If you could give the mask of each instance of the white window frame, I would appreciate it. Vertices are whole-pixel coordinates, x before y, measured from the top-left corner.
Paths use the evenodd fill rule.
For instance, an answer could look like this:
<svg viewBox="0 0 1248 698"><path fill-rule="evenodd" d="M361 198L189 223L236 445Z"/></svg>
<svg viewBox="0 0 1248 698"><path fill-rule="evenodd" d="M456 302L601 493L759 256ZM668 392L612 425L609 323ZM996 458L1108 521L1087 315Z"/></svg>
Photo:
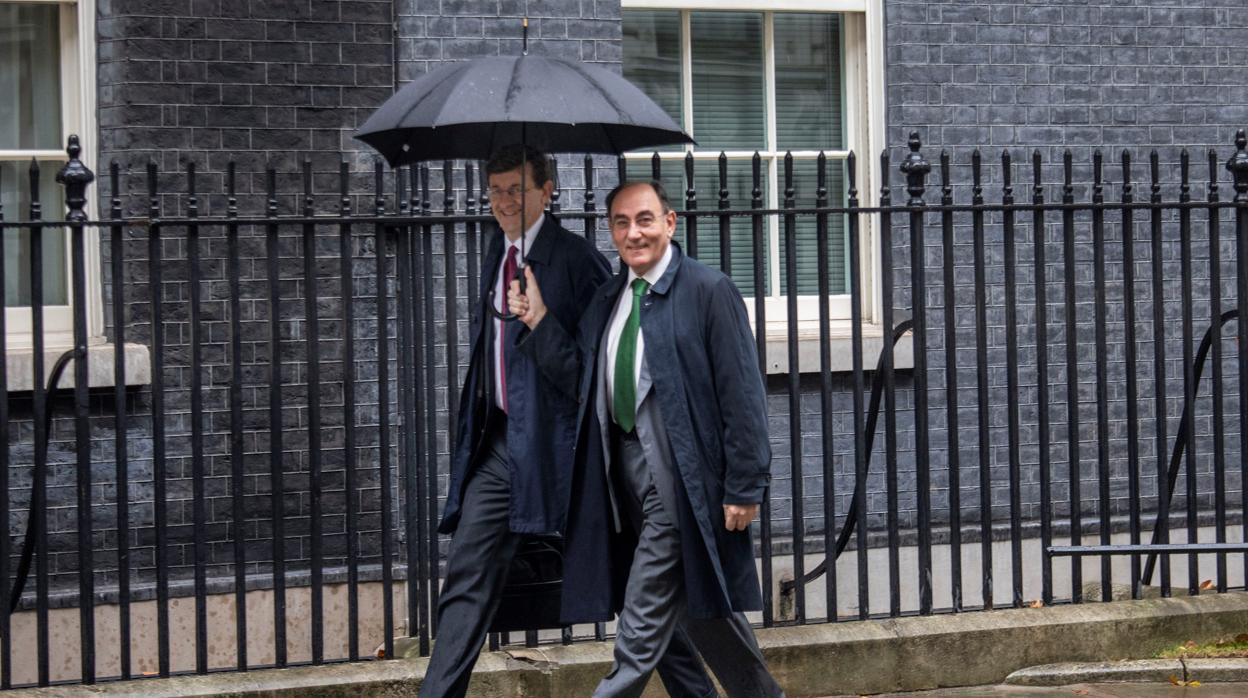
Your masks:
<svg viewBox="0 0 1248 698"><path fill-rule="evenodd" d="M95 0L2 0L7 3L59 5L60 11L62 101L61 114L63 136L78 135L82 149L80 160L96 173L96 49ZM104 330L100 247L98 228L88 227L85 234L87 319L89 342L95 345L104 342ZM44 305L44 342L46 350L59 352L72 346L72 287L67 289L71 305ZM6 325L6 348L9 353L34 347L31 308L4 308ZM62 163L68 159L65 149L44 150L0 150L0 160L26 162L32 159ZM96 196L96 188L93 183L88 189L88 216L98 220L99 203ZM5 211L6 222L25 219L27 211ZM44 209L44 220L62 220L64 212ZM55 177L57 168L47 168L40 171L41 179ZM64 259L67 283L72 285L69 254ZM45 234L58 234L45 228Z"/></svg>
<svg viewBox="0 0 1248 698"><path fill-rule="evenodd" d="M707 10L764 12L764 77L767 95L774 95L775 74L772 23L775 12L842 13L843 91L845 98L845 150L824 151L831 167L839 166L853 150L857 161L857 186L860 205L869 207L878 203L880 184L878 154L885 149L884 28L882 0L622 0L623 9L661 9L682 11L682 106L686 123L692 123L689 12ZM780 283L780 218L770 216L770 282L773 292L765 301L768 342L768 367L771 372L787 371L788 304ZM862 215L860 221L860 259L864 336L877 346L883 334L878 322L882 311L877 225L872 216ZM818 369L819 297L815 295L799 295L797 325L802 348L801 371ZM758 151L767 166L769 182L781 184L780 169L785 153L776 147L774 98L769 97L765 117L768 147ZM852 334L850 294L831 294L827 299L833 341L848 341ZM696 161L716 161L720 151L686 149L658 152L662 161L682 161L690 151ZM767 208L780 208L780 186L768 186ZM833 351L835 370L848 368L849 351ZM752 151L724 151L729 159L747 160L755 155ZM794 159L814 160L819 151L793 151ZM646 152L625 155L628 159L648 160L654 153ZM754 302L747 302L747 309L753 322Z"/></svg>

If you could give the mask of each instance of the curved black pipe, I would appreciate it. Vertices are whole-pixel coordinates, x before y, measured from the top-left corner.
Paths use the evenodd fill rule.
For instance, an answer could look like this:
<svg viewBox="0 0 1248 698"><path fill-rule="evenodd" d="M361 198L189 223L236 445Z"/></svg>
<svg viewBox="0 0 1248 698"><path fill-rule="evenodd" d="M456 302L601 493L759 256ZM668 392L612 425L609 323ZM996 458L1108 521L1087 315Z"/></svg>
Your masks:
<svg viewBox="0 0 1248 698"><path fill-rule="evenodd" d="M866 468L869 471L875 431L878 420L883 387L883 355L882 353L872 379L872 389L865 428ZM839 557L847 546L856 526L857 510L859 499L866 492L860 492L859 488L865 488L865 481L855 482L855 490L851 506L846 515L846 522L838 537L834 554L834 559ZM913 319L900 322L893 330L892 341L894 348L903 335L913 327ZM802 583L807 584L826 573L827 560L826 558L803 577ZM796 580L783 580L780 586L781 594L790 593L797 584Z"/></svg>
<svg viewBox="0 0 1248 698"><path fill-rule="evenodd" d="M1195 408L1191 403L1185 403L1179 429L1171 456L1168 474L1168 498L1172 498L1177 481L1179 467L1185 448L1189 446L1191 438L1186 429L1188 411ZM872 447L878 416L883 378L879 363L872 382L872 393L866 430L867 466L869 470ZM846 547L856 525L856 515L859 493L857 489L866 485L859 481L855 486L855 495L835 547L835 557L839 557ZM1213 330L1211 326L1206 332L1199 346L1195 362L1196 397L1206 360L1211 349ZM1150 583L1157 557L1157 553L1150 553L1141 576L1141 583L1145 585ZM826 573L826 558L802 578L803 584L809 583ZM894 346L913 324L913 320L907 320L896 327L893 338ZM1238 311L1233 309L1225 312L1220 316L1220 326L1238 317ZM796 580L781 581L780 590L782 594L791 592L797 584ZM1154 525L1152 543L1158 543L1160 519Z"/></svg>
<svg viewBox="0 0 1248 698"><path fill-rule="evenodd" d="M1184 449L1190 447L1191 436L1187 431L1187 416L1189 411L1195 408L1193 404L1185 403L1169 464L1167 498L1169 502L1173 497ZM1193 399L1197 396L1205 362L1212 345L1213 326L1206 331L1199 347L1195 361L1195 368ZM1146 564L1141 575L1141 585L1150 584L1158 553L1149 553ZM1219 327L1238 317L1237 308L1224 312L1220 317ZM1154 525L1151 543L1158 544L1161 519L1159 506L1157 520Z"/></svg>
<svg viewBox="0 0 1248 698"><path fill-rule="evenodd" d="M18 609L33 558L35 545L35 523L37 519L37 510L46 507L46 493L35 492L33 484L25 538L10 600L10 614ZM47 391L49 395L54 391L65 369L78 352L74 348L62 353L55 363L48 379ZM47 454L50 438L53 412L50 401L45 412L44 441L34 445L41 457L35 459L36 468L41 463L45 473L47 466ZM31 482L40 480L37 471Z"/></svg>

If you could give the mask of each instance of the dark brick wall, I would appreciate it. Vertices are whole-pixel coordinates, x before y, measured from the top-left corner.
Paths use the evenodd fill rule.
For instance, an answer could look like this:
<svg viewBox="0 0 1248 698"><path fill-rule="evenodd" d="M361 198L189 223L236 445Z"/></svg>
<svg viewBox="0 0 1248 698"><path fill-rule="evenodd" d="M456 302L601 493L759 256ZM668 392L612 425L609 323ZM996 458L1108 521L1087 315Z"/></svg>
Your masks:
<svg viewBox="0 0 1248 698"><path fill-rule="evenodd" d="M620 61L619 5L611 0L542 2L401 0L394 5L399 37L390 36L391 3L309 1L299 3L100 0L100 162L123 164L122 202L130 213L147 209L142 169L149 158L159 163L162 192L185 192L185 163L198 165L202 213L222 213L225 162L238 161L240 205L245 214L263 211L264 167L276 168L279 211L298 210L302 161L311 159L318 211L334 209L338 162L349 161L353 210L371 207L372 157L350 140L350 131L393 90L395 63L401 83L444 61L520 51L520 14L531 16L530 50L613 65ZM1048 197L1056 195L1057 157L1071 147L1077 182L1087 182L1092 149L1106 148L1107 198L1121 196L1118 150L1129 145L1137 160L1159 148L1166 196L1173 198L1177 147L1218 147L1222 161L1247 100L1234 76L1248 58L1226 28L1245 21L1228 7L1038 4L888 3L887 8L888 135L895 146L916 129L931 161L943 147L953 155L956 200L968 201L966 164L977 145L994 164L1005 147L1018 160L1041 148ZM263 227L242 227L247 506L248 570L265 572L269 559L267 321L274 312L282 318L287 526L289 555L306 560L308 535L305 296L300 230L284 226L279 237L281 306L268 307ZM995 519L1008 517L1006 404L1020 403L1024 517L1038 514L1034 293L1029 220L1020 221L1018 271L1021 391L1007 393L1004 372L1004 277L1000 217L989 216L988 270L992 446L989 456ZM212 573L228 572L234 528L228 500L228 321L223 229L203 228L206 439ZM162 231L164 330L169 355L165 420L169 447L171 561L189 564L189 318L185 227ZM327 554L335 565L343 551L341 308L334 227L317 230L317 283L322 332ZM351 246L360 411L357 420L364 488L359 494L365 554L376 560L378 504L374 247L367 227L360 227ZM978 517L975 392L970 235L967 218L957 218L955 249L962 519ZM933 517L947 522L950 473L944 405L943 308L937 238L930 232L927 259ZM140 578L150 578L152 530L151 393L137 388L130 397L131 539ZM1094 501L1095 408L1091 343L1091 249L1086 215L1077 222L1083 507ZM1108 232L1113 513L1125 511L1121 229ZM52 454L54 570L75 584L72 425L58 417ZM823 453L817 376L804 376L801 383L803 509L808 531L823 529ZM788 394L783 377L768 380L774 452L772 500L777 531L790 531L793 512ZM148 231L126 231L124 288L129 341L151 343ZM1064 338L1060 312L1049 311L1054 497L1059 516L1070 508L1065 485ZM437 461L444 475L449 454L446 361L443 236L433 239ZM1165 225L1167 367L1171 442L1181 393L1177 234L1170 218ZM834 376L832 425L836 512L843 517L853 485L852 424L847 376ZM917 524L912 381L899 375L898 450L899 514L903 527ZM92 405L94 480L102 502L114 497L111 397L99 393ZM1151 292L1143 280L1137 288L1142 386L1152 376ZM872 526L883 526L886 501L881 422L868 487ZM1198 421L1201 505L1209 502L1212 425L1207 399ZM1063 303L1060 231L1047 221L1049 305ZM910 307L907 231L898 227L894 239L897 308ZM29 405L14 401L14 462L30 462ZM1196 236L1197 317L1208 316L1207 237ZM1151 393L1140 392L1142 469L1153 474ZM94 512L101 570L117 537L110 506ZM564 208L581 207L581 160L563 159ZM14 469L14 530L23 527L30 469ZM1137 229L1138 277L1151 272L1146 227ZM604 158L597 167L598 200L614 181L615 162ZM1030 198L1029 169L1016 165L1016 197ZM999 200L1000 170L986 167L987 199ZM1237 425L1235 390L1227 390L1228 434ZM186 212L187 198L169 195L161 200L167 211ZM440 167L431 176L434 211L442 205ZM467 338L462 324L455 339L462 373ZM456 262L456 288L463 299L466 263ZM1236 462L1238 439L1228 438L1228 462ZM1223 260L1234 251L1224 231ZM894 147L893 184L902 152ZM1238 377L1227 363L1228 386ZM1241 485L1231 476L1232 500Z"/></svg>
<svg viewBox="0 0 1248 698"><path fill-rule="evenodd" d="M1210 0L1164 3L1139 1L1074 3L1056 2L943 3L894 0L886 3L889 143L901 144L912 129L920 130L928 146L952 148L959 154L974 146L1027 150L1039 147L1049 161L1069 146L1079 162L1087 162L1092 148L1132 149L1141 154L1155 147L1162 151L1164 161L1175 162L1177 147L1190 147L1195 152L1230 144L1235 129L1248 122L1248 90L1240 77L1248 56L1236 30L1248 24L1239 3Z"/></svg>
<svg viewBox="0 0 1248 698"><path fill-rule="evenodd" d="M932 167L925 201L938 202L941 150L950 153L954 202L971 203L970 153L982 149L986 201L999 204L1003 195L1002 153L1013 159L1013 195L1018 203L1033 200L1032 155L1041 156L1040 182L1048 202L1061 196L1063 153L1071 152L1075 201L1090 201L1093 152L1103 152L1106 201L1123 200L1123 150L1133 159L1130 177L1136 202L1150 198L1148 155L1158 152L1160 193L1166 202L1178 199L1180 150L1189 150L1193 198L1204 199L1208 191L1208 149L1216 149L1221 198L1233 195L1222 163L1234 152L1234 131L1248 123L1247 93L1239 77L1248 59L1234 28L1246 22L1236 3L1069 2L957 3L895 1L887 3L887 121L895 202L905 200L904 178L898 170L910 132L918 132ZM1036 363L1035 233L1030 213L1019 213L1015 230L1019 390L1008 392L1005 371L1005 276L1002 216L989 213L986 239L991 425L990 469L997 517L1007 516L1009 446L1005 407L1018 403L1024 516L1038 514L1040 452ZM1108 438L1112 514L1126 515L1128 483L1122 217L1117 211L1105 214L1108 327L1109 434L1097 435L1092 231L1090 213L1075 216L1075 311L1079 402L1080 486L1084 514L1097 513L1097 438ZM1161 215L1166 405L1167 460L1179 426L1183 389L1181 316L1186 307L1193 313L1197 341L1210 324L1210 234L1205 213L1193 215L1193 299L1182 299L1178 217L1172 210ZM1040 323L1047 346L1053 501L1059 517L1070 512L1064 309L1063 231L1060 216L1052 214L1044 221L1045 289L1049 310ZM1146 511L1155 508L1157 476L1153 301L1150 215L1137 212L1134 229L1140 484ZM963 483L978 477L975 400L973 245L969 214L956 214L953 249L961 469ZM928 336L932 416L933 504L936 519L947 520L948 485L944 337ZM1211 401L1202 397L1196 406L1197 500L1201 512L1212 509L1214 430ZM939 217L929 216L925 260L929 327L944 327ZM1226 463L1239 460L1237 376L1232 324L1224 330ZM901 220L893 232L898 307L910 306L910 232ZM1223 310L1235 300L1233 231L1224 212L1220 231ZM1229 501L1239 501L1240 476L1229 472ZM912 428L912 411L898 416L903 429ZM1209 367L1198 392L1209 395ZM902 472L914 459L903 453ZM914 515L903 496L903 515ZM1181 476L1178 503L1187 491Z"/></svg>
<svg viewBox="0 0 1248 698"><path fill-rule="evenodd" d="M164 216L189 213L187 168L194 164L200 215L224 215L227 162L236 163L238 206L242 215L264 213L267 167L275 168L278 212L291 213L303 205L301 169L307 161L314 173L315 204L320 213L338 210L338 163L349 162L353 211L372 210L372 159L349 135L394 90L392 3L308 0L297 2L101 0L98 4L100 196L104 212L113 193L106 171L111 162L121 166L120 201L128 215L147 211L145 167L155 162ZM168 560L176 580L187 576L192 561L191 396L190 344L195 329L203 351L203 435L209 576L228 573L233 561L232 540L245 538L249 572L265 572L272 560L268 364L275 351L268 334L269 317L281 316L283 466L285 471L286 547L296 571L310 554L308 361L304 301L309 293L300 228L282 226L275 251L268 248L262 228L243 226L239 229L242 354L230 356L226 232L221 226L200 228L202 315L197 327L190 326L188 228L172 225L161 230L160 262L151 261L146 228L123 230L123 277L113 279L110 230L102 234L106 313L110 336L114 336L113 292L121 289L127 341L152 345L152 297L159 296L164 315L167 514L155 522L152 396L150 388L131 389L127 412L130 515L126 526L136 583L150 582L154 575L154 526L163 526L169 538ZM352 297L341 297L337 227L317 229L315 271L320 332L322 418L316 429L323 445L325 555L329 566L341 565L346 551L345 500L355 498L363 564L379 560L379 508L376 280L372 226L357 226L349 244ZM57 399L49 473L49 533L57 584L73 585L76 520L73 434L67 398ZM117 534L112 392L92 391L92 446L97 564L101 584L113 583ZM342 306L348 301L355 309L358 492L345 492ZM245 521L234 521L231 497L229 361L243 363ZM13 401L14 462L28 465L13 471L14 530L25 530L32 452L29 401ZM278 256L280 303L271 307L266 266L270 252ZM156 264L164 277L159 291L149 283Z"/></svg>
<svg viewBox="0 0 1248 698"><path fill-rule="evenodd" d="M114 160L139 166L153 159L166 171L176 171L189 160L219 177L229 159L239 160L242 173L258 173L267 162L282 171L293 171L306 156L335 167L341 150L357 150L349 132L393 91L393 37L390 25L391 3L356 0L252 1L244 0L100 0L98 24L100 163ZM249 191L246 177L240 191Z"/></svg>
<svg viewBox="0 0 1248 698"><path fill-rule="evenodd" d="M400 80L406 82L442 62L461 60L490 55L519 55L523 46L522 16L530 17L528 49L530 53L598 63L619 64L621 57L620 4L615 0L396 0L399 22L398 56Z"/></svg>

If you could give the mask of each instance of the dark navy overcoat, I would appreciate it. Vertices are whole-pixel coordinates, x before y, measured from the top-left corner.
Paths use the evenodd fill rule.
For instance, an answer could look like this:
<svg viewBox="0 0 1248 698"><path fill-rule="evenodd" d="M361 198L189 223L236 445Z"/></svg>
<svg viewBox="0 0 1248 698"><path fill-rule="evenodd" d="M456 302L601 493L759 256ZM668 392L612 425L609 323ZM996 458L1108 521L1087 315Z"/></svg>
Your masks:
<svg viewBox="0 0 1248 698"><path fill-rule="evenodd" d="M529 332L521 322L506 322L504 340L512 349L506 352L508 405L507 444L511 489L509 521L512 532L547 535L563 531L571 484L576 426L577 404L574 398L553 384L537 366L543 356L526 356L515 347ZM480 301L472 312L470 324L470 362L461 395L448 490L439 532L448 534L454 531L460 518L464 488L483 447L485 419L493 394L493 316L489 314L490 291L495 285L504 247L502 231L495 229L482 267ZM586 239L565 230L549 213L525 257L541 289L549 311L545 320L573 332L598 286L611 275L606 259Z"/></svg>
<svg viewBox="0 0 1248 698"><path fill-rule="evenodd" d="M770 478L770 456L764 391L753 337L740 293L727 276L685 256L674 242L674 255L667 270L642 303L640 323L645 337L644 352L678 472L677 486L683 496L677 497L688 613L697 618L725 617L734 611L760 610L762 604L750 530L730 532L724 526L723 505L762 503ZM608 322L628 273L621 272L599 290L582 318L575 341L543 320L528 338L521 350L547 356L546 366L580 366L575 377L565 367L559 385L577 394L577 461L566 531L562 620L569 623L608 620L621 606L636 535L615 530L601 446L600 424L595 413L596 366Z"/></svg>

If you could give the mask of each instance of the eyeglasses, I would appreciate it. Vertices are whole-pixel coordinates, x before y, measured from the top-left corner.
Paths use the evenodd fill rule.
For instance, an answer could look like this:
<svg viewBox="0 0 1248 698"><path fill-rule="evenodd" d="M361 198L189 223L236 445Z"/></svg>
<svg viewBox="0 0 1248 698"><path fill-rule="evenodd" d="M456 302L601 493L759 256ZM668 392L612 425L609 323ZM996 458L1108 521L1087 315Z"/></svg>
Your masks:
<svg viewBox="0 0 1248 698"><path fill-rule="evenodd" d="M540 189L540 187L530 187L522 190L518 185L514 185L506 190L493 187L489 187L489 195L492 200L505 199L513 200L519 198L523 193Z"/></svg>

